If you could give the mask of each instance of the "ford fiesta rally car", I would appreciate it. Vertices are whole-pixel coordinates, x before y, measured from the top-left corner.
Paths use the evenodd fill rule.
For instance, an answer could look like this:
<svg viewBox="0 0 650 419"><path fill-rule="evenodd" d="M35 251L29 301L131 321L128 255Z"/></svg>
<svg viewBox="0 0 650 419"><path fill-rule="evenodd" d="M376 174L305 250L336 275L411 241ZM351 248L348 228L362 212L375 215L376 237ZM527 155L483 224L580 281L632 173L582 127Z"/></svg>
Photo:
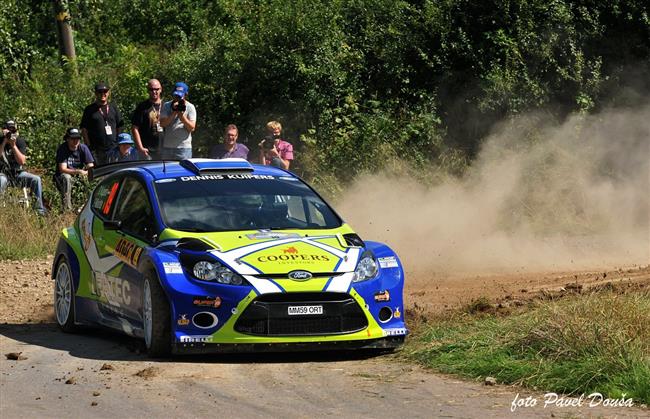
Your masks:
<svg viewBox="0 0 650 419"><path fill-rule="evenodd" d="M159 356L171 353L199 353L250 350L271 350L353 348L394 348L402 343L406 335L402 297L404 271L396 254L384 244L362 240L309 186L290 172L267 166L254 166L242 159L193 159L176 162L131 162L96 168L92 175L100 180L72 227L62 230L53 265L55 315L59 327L70 332L80 325L103 325L143 339L150 355Z"/></svg>

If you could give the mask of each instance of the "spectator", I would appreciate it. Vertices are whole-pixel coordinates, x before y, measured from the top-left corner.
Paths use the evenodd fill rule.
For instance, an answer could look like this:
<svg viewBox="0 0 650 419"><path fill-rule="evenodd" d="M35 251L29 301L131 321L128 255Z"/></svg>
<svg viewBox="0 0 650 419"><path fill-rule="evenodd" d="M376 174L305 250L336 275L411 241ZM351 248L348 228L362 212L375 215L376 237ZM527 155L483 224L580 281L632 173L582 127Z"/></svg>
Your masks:
<svg viewBox="0 0 650 419"><path fill-rule="evenodd" d="M25 171L23 167L26 162L27 143L25 139L19 135L18 127L13 120L9 120L4 125L2 131L2 137L0 147L0 194L4 193L6 189L9 185L29 188L32 196L36 203L35 208L39 215L45 215L45 210L42 198L42 182L40 177Z"/></svg>
<svg viewBox="0 0 650 419"><path fill-rule="evenodd" d="M160 82L156 79L150 79L147 84L149 95L148 99L138 104L132 117L132 133L136 148L146 159L152 159L156 160L160 159L160 144L163 134L163 128L160 123L160 119L162 104L162 88Z"/></svg>
<svg viewBox="0 0 650 419"><path fill-rule="evenodd" d="M210 158L218 159L231 158L239 158L248 159L249 148L244 145L237 142L238 136L238 129L236 125L230 124L224 130L223 142L215 145L211 150L209 154Z"/></svg>
<svg viewBox="0 0 650 419"><path fill-rule="evenodd" d="M293 159L293 148L292 144L282 139L281 136L282 127L280 123L276 121L271 121L266 125L267 135L259 144L260 154L260 160L263 165L270 165L287 170L288 170Z"/></svg>
<svg viewBox="0 0 650 419"><path fill-rule="evenodd" d="M117 107L113 104L109 103L110 90L107 84L100 82L95 85L95 90L96 100L85 108L83 114L81 122L81 132L85 143L92 152L97 165L102 165L106 163L106 153L115 146L118 129L122 128L124 124L122 117Z"/></svg>
<svg viewBox="0 0 650 419"><path fill-rule="evenodd" d="M107 163L112 163L128 161L134 161L141 160L140 156L137 150L133 147L134 143L130 134L126 133L122 133L118 135L117 146L110 150L107 154Z"/></svg>
<svg viewBox="0 0 650 419"><path fill-rule="evenodd" d="M184 82L177 82L172 93L173 100L163 104L160 122L164 130L162 155L161 159L168 159L177 160L188 159L192 157L192 137L191 133L195 130L197 117L195 107L187 100L187 96L189 88Z"/></svg>
<svg viewBox="0 0 650 419"><path fill-rule="evenodd" d="M94 166L94 159L88 147L80 142L82 136L79 130L75 128L69 128L64 137L64 142L58 148L56 154L56 172L54 176L55 183L62 196L62 201L64 210L72 210L71 196L73 184L78 182L82 178L86 178L88 173L86 170Z"/></svg>

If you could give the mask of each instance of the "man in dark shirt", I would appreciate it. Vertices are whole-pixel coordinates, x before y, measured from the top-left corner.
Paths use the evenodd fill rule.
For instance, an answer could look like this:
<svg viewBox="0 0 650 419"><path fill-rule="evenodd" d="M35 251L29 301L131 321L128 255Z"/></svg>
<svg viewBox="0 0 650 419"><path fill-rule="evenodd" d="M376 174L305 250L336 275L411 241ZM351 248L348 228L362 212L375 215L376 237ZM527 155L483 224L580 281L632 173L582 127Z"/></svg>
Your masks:
<svg viewBox="0 0 650 419"><path fill-rule="evenodd" d="M14 186L28 187L36 203L35 208L39 215L44 215L45 211L42 198L42 182L40 177L25 171L23 167L26 162L27 143L24 138L20 136L15 121L9 120L4 124L0 141L0 194L2 194L10 184Z"/></svg>
<svg viewBox="0 0 650 419"><path fill-rule="evenodd" d="M145 158L157 160L160 159L160 140L163 134L163 128L160 124L160 117L162 102L162 88L160 82L156 79L150 79L147 84L149 95L148 99L138 104L131 119L132 127L132 133L136 148Z"/></svg>
<svg viewBox="0 0 650 419"><path fill-rule="evenodd" d="M209 154L210 158L218 159L231 158L239 158L248 159L249 148L244 145L237 142L238 136L238 129L236 125L230 124L225 128L224 133L223 142L216 144L211 150Z"/></svg>
<svg viewBox="0 0 650 419"><path fill-rule="evenodd" d="M65 142L60 145L56 152L56 172L54 176L55 183L62 196L62 202L64 210L72 210L71 195L73 185L76 180L87 177L88 169L94 166L94 159L88 147L84 144L80 144L81 136L80 131L76 128L69 128L64 137Z"/></svg>
<svg viewBox="0 0 650 419"><path fill-rule="evenodd" d="M106 164L106 153L116 145L116 138L124 124L121 114L115 105L109 102L110 91L108 85L103 82L100 82L95 85L95 90L96 100L85 108L83 114L80 126L84 142L92 152L96 163L100 165Z"/></svg>

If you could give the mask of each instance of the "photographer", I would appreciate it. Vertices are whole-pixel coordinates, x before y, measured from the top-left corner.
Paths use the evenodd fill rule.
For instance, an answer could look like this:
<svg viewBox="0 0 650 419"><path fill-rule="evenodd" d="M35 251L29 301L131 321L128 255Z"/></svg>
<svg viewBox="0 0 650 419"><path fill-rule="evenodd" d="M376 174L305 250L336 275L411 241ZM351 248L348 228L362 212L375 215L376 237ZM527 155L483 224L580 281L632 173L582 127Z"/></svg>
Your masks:
<svg viewBox="0 0 650 419"><path fill-rule="evenodd" d="M196 108L187 100L188 88L187 84L181 82L177 82L172 93L173 100L164 103L161 112L160 123L164 130L161 158L164 159L177 160L188 159L192 157L192 137L191 133L195 130L196 124Z"/></svg>
<svg viewBox="0 0 650 419"><path fill-rule="evenodd" d="M288 170L293 159L293 148L292 144L282 139L281 136L282 127L280 123L276 121L271 121L266 125L267 135L259 144L260 158L261 163L265 165L269 165L283 169Z"/></svg>
<svg viewBox="0 0 650 419"><path fill-rule="evenodd" d="M9 120L4 125L2 131L2 142L0 145L0 195L4 192L9 185L29 188L33 197L36 202L35 208L39 215L45 215L45 209L43 205L42 194L42 182L39 176L29 173L23 169L27 159L26 155L27 145L26 140L19 135L17 125L13 120Z"/></svg>
<svg viewBox="0 0 650 419"><path fill-rule="evenodd" d="M68 128L64 137L65 142L60 145L56 152L56 172L54 176L54 180L57 187L62 196L63 210L72 211L72 204L71 200L73 183L82 178L86 178L88 174L88 169L94 166L94 159L89 149L85 144L81 144L81 132L76 128Z"/></svg>

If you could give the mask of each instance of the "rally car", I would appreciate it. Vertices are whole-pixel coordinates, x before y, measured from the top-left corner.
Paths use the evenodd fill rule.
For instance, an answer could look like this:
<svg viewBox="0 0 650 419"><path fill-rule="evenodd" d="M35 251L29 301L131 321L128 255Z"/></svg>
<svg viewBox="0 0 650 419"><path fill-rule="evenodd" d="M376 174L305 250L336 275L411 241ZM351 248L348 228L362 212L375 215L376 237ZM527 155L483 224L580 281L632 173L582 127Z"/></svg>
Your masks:
<svg viewBox="0 0 650 419"><path fill-rule="evenodd" d="M63 331L73 331L81 325L102 325L144 340L149 355L162 356L172 353L201 353L239 351L348 348L396 348L407 335L402 297L404 273L399 257L385 244L362 240L309 185L290 172L268 166L252 165L241 159L193 159L178 161L126 162L98 168L91 174L99 181L72 227L62 230L53 264L55 320Z"/></svg>

